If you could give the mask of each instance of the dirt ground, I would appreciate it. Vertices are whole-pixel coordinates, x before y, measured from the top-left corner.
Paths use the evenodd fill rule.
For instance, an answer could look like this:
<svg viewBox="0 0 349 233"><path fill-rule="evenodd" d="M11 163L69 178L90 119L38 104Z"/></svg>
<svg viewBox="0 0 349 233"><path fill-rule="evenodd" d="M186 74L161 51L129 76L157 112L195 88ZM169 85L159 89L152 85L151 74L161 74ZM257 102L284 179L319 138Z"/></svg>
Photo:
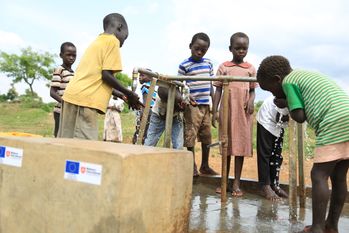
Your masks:
<svg viewBox="0 0 349 233"><path fill-rule="evenodd" d="M245 157L244 164L242 174L242 178L246 178L254 180L258 180L257 165L257 156L255 151L252 157ZM214 148L215 149L211 150L209 161L210 166L217 172L221 175L221 156L218 149ZM288 154L284 153L283 156L283 163L281 167L280 183L288 184L289 171ZM304 170L305 182L306 186L311 186L310 172L313 164L313 159L304 159ZM196 156L195 160L198 167L200 167L201 161L201 150L196 151ZM234 177L234 171L233 166L234 168L233 158L232 160L230 174L230 176ZM349 176L347 176L347 181L349 184Z"/></svg>

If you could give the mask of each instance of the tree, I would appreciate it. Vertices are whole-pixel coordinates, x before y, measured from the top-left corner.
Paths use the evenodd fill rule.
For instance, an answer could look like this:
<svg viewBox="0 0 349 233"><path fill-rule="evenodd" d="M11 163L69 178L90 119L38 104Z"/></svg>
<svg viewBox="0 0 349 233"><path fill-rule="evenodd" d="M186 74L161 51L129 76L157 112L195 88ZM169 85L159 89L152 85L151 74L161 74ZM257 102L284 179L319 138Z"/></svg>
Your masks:
<svg viewBox="0 0 349 233"><path fill-rule="evenodd" d="M126 87L128 87L132 85L132 79L126 74L118 72L119 73L116 73L115 77Z"/></svg>
<svg viewBox="0 0 349 233"><path fill-rule="evenodd" d="M21 50L21 55L14 54L10 54L3 52L0 53L0 72L5 73L8 77L12 78L12 84L17 83L23 81L29 85L30 93L34 95L33 85L35 80L51 80L52 75L54 60L55 55L51 54L47 52L43 53L39 53L32 50L31 47L29 47Z"/></svg>

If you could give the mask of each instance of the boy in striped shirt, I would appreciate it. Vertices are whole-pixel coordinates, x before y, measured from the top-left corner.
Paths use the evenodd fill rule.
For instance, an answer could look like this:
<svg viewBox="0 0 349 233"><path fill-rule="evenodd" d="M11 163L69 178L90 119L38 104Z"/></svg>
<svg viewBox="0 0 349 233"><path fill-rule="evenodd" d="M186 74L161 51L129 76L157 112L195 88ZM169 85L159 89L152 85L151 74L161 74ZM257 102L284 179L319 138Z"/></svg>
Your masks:
<svg viewBox="0 0 349 233"><path fill-rule="evenodd" d="M300 123L307 121L312 128L314 128L316 136L316 145L314 158L314 162L311 173L312 187L312 197L313 219L311 226L306 226L302 232L338 232L338 221L346 198L347 188L346 178L349 165L349 96L333 81L324 75L313 72L292 69L287 59L281 56L270 56L263 60L257 72L257 79L262 89L272 92L276 98L275 103L278 107L288 106L290 112L290 116L296 121ZM326 219L326 211L328 202L330 195L328 184L329 177L331 180L332 188L329 211Z"/></svg>
<svg viewBox="0 0 349 233"><path fill-rule="evenodd" d="M62 97L64 93L66 87L70 80L74 76L74 72L71 67L76 59L76 48L74 44L70 42L66 42L61 45L60 50L60 56L63 60L63 64L59 66L54 70L53 75L50 86L50 96L57 101L53 111L55 124L54 131L54 136L57 137L59 126L61 107Z"/></svg>
<svg viewBox="0 0 349 233"><path fill-rule="evenodd" d="M190 99L194 100L195 104L190 104L185 108L184 115L184 145L189 151L193 152L194 160L194 176L198 176L198 173L195 162L195 150L194 150L196 138L201 142L202 154L202 158L200 170L200 174L211 175L216 175L217 173L209 167L209 154L210 150L207 146L211 143L211 129L210 106L210 99L213 93L211 81L203 81L187 80L186 84L189 88ZM210 60L206 58L203 58L207 51L210 45L210 38L204 33L198 33L193 36L189 47L191 51L191 57L183 61L179 66L178 75L189 76L213 76L213 66Z"/></svg>

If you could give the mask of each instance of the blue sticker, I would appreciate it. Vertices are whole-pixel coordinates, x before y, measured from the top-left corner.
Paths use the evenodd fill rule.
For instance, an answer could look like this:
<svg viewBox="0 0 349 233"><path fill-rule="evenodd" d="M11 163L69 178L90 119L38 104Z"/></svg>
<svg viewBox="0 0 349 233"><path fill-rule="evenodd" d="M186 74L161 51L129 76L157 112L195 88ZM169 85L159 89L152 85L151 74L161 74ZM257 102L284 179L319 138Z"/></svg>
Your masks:
<svg viewBox="0 0 349 233"><path fill-rule="evenodd" d="M79 174L80 163L78 162L66 160L66 163L65 172L75 174Z"/></svg>
<svg viewBox="0 0 349 233"><path fill-rule="evenodd" d="M0 157L4 158L5 156L6 147L2 146L0 146Z"/></svg>

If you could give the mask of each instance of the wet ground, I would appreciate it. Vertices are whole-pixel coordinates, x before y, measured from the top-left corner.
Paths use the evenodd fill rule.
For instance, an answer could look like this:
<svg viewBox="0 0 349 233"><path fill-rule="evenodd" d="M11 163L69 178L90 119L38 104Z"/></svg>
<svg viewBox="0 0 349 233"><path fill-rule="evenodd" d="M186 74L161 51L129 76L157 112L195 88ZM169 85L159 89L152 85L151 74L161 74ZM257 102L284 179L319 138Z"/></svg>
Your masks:
<svg viewBox="0 0 349 233"><path fill-rule="evenodd" d="M228 200L225 205L221 205L220 196L215 193L216 184L209 184L201 182L194 182L193 186L192 207L190 215L189 233L222 233L226 232L243 233L257 233L296 232L303 229L303 226L311 224L311 199L307 198L307 204L305 209L299 209L298 220L294 222L289 222L289 209L287 199L278 203L273 203L264 199L259 196L252 193L247 193L242 197L238 198L234 198L228 193ZM343 210L339 225L339 232L344 233L349 233L349 203L346 203Z"/></svg>

